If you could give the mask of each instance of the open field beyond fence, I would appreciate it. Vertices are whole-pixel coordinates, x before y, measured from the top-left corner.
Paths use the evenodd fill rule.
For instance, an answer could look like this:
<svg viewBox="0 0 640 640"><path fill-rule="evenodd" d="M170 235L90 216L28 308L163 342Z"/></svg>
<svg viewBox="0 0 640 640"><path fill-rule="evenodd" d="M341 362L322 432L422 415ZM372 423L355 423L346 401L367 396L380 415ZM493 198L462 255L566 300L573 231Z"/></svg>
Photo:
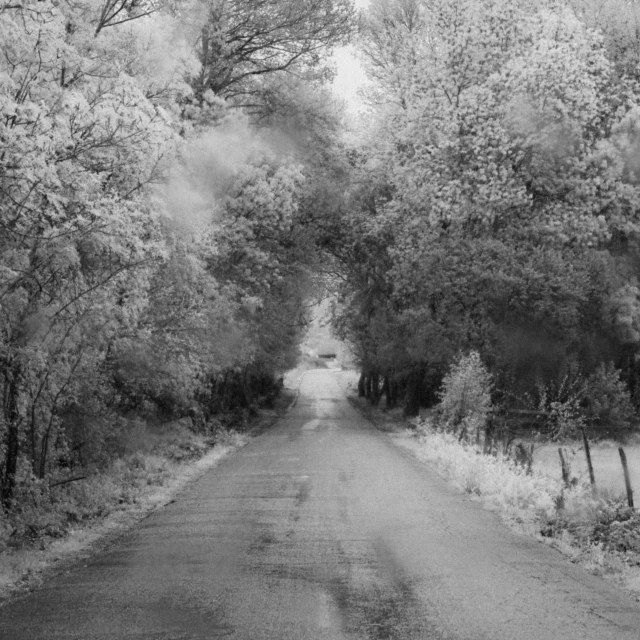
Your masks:
<svg viewBox="0 0 640 640"><path fill-rule="evenodd" d="M562 447L566 454L571 467L572 476L577 478L581 481L588 482L589 478L584 448L581 442L571 442L563 444L557 443L540 444L535 447L533 458L533 470L560 480L562 476L558 448ZM592 443L590 448L597 489L606 493L610 493L612 497L625 496L625 488L623 471L618 450L619 444L612 441L604 441L599 443ZM640 500L640 444L623 445L627 458L632 487L635 495Z"/></svg>

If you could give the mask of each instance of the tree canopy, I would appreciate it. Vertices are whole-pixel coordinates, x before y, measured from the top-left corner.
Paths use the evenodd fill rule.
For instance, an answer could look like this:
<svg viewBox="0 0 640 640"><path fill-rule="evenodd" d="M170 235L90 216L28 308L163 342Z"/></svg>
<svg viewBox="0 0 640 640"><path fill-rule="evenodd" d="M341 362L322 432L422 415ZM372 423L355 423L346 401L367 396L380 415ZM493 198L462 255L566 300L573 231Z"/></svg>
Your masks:
<svg viewBox="0 0 640 640"><path fill-rule="evenodd" d="M615 16L611 3L598 3L605 13L596 13L595 3L400 0L372 3L361 24L360 52L374 85L368 92L374 134L368 133L352 152L354 179L343 224L347 232L331 249L347 272L335 324L354 344L364 371L362 391L377 401L382 383L392 404L398 400L397 386L410 411L436 401L443 374L459 352L478 351L490 366L496 383L495 394L515 405L538 406L564 376L588 378L603 363L614 362L638 403L635 335L638 221L637 144L638 88L630 58L635 47L632 29ZM625 15L635 15L633 6L625 4Z"/></svg>
<svg viewBox="0 0 640 640"><path fill-rule="evenodd" d="M0 4L0 383L4 389L0 420L0 492L4 509L11 509L18 485L30 477L48 479L77 464L96 464L118 451L115 424L141 416L158 421L190 415L200 429L213 416L249 410L277 389L277 378L295 362L297 343L305 324L305 300L315 253L309 225L311 193L320 187L309 167L321 157L339 155L338 120L319 96L331 48L348 38L355 15L348 0L157 1L99 0L65 3L45 1Z"/></svg>
<svg viewBox="0 0 640 640"><path fill-rule="evenodd" d="M362 370L361 393L413 411L437 401L446 370L464 354L477 353L491 373L493 400L509 406L544 409L564 403L584 413L596 428L624 427L640 404L640 176L640 95L636 4L614 0L374 0L358 14L350 0L186 0L176 1L88 0L72 3L45 1L0 4L0 383L4 392L0 414L0 499L11 510L21 486L52 479L73 465L98 465L118 454L118 433L133 419L166 420L190 415L195 428L206 430L216 419L239 420L278 391L278 379L294 362L307 319L307 298L318 282L336 291L335 330L352 344ZM342 106L330 95L331 50L353 38L371 81L366 93L368 112L346 137Z"/></svg>

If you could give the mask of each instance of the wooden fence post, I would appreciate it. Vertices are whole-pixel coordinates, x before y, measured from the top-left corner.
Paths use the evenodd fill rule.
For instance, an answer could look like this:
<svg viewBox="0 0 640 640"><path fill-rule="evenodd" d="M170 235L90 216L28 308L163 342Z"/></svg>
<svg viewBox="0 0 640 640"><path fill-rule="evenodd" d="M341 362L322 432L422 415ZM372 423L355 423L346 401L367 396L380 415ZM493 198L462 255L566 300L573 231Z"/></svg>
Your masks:
<svg viewBox="0 0 640 640"><path fill-rule="evenodd" d="M629 508L634 508L633 494L628 468L627 462L626 455L623 448L619 447L618 449L623 469L628 503Z"/></svg>
<svg viewBox="0 0 640 640"><path fill-rule="evenodd" d="M591 458L590 448L588 440L585 429L581 428L585 450L591 486L594 491L596 487L594 471Z"/></svg>
<svg viewBox="0 0 640 640"><path fill-rule="evenodd" d="M569 488L571 484L570 475L570 471L569 464L564 455L561 447L558 447L558 453L560 458L562 478L564 483L567 488Z"/></svg>

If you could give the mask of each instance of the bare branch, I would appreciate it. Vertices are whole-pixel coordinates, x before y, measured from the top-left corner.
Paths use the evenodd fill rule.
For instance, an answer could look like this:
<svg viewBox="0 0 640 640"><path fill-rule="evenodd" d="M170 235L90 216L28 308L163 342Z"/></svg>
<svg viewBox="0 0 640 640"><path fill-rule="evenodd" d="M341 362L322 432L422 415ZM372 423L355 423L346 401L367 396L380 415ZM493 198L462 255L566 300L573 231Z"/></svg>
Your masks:
<svg viewBox="0 0 640 640"><path fill-rule="evenodd" d="M77 476L69 478L56 482L49 485L49 488L53 488L59 486L73 482L83 480L87 478L87 476Z"/></svg>

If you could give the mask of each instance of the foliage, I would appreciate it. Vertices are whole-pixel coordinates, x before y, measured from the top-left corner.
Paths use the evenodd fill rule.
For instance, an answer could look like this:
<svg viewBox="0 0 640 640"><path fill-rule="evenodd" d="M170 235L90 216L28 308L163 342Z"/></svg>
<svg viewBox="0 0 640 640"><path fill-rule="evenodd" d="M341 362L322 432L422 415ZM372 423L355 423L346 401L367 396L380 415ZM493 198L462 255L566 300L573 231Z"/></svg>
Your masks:
<svg viewBox="0 0 640 640"><path fill-rule="evenodd" d="M427 422L418 422L421 445L417 453L420 459L434 463L440 472L462 490L468 493L480 496L490 504L505 511L510 518L521 522L534 523L539 519L551 518L555 514L556 500L562 489L559 481L536 473L531 474L511 458L503 455L483 455L477 446L460 441L454 434L437 431ZM582 491L576 487L574 492L576 500L582 500Z"/></svg>
<svg viewBox="0 0 640 640"><path fill-rule="evenodd" d="M101 469L84 468L83 474L60 473L45 481L36 478L27 465L20 465L14 508L2 518L3 527L0 531L0 549L38 543L45 544L48 539L62 537L71 529L89 525L97 519L122 510L140 508L153 490L171 484L189 463L201 458L210 448L211 442L176 425L161 432L138 425L142 442L128 447L126 452ZM216 448L220 447L221 452L242 444L242 437L232 431L221 430L216 440Z"/></svg>
<svg viewBox="0 0 640 640"><path fill-rule="evenodd" d="M353 29L354 15L352 3L347 0L313 0L302 2L294 0L234 0L230 1L210 0L207 4L207 18L201 30L197 49L202 68L194 83L196 100L209 91L246 107L249 111L260 111L261 102L269 97L272 76L287 73L306 75L308 80L326 74L327 70L320 65L326 49L345 42Z"/></svg>
<svg viewBox="0 0 640 640"><path fill-rule="evenodd" d="M122 0L90 0L69 4L45 1L35 4L10 4L0 7L0 380L4 398L0 415L0 498L4 511L22 508L32 486L46 486L63 468L71 471L108 465L123 452L127 429L139 419L162 421L188 416L202 433L215 414L248 411L278 391L277 379L292 362L304 321L303 302L315 254L309 213L312 193L320 190L305 162L319 166L337 156L337 118L323 118L332 108L315 106L326 73L326 52L348 36L354 13L348 0L180 3L133 3ZM312 79L304 109L280 119L277 132L258 131L258 116L268 114L268 98L278 90L279 102L293 112L302 84L293 73ZM314 140L306 145L285 141L283 130L296 119L296 138Z"/></svg>
<svg viewBox="0 0 640 640"><path fill-rule="evenodd" d="M594 544L601 544L605 550L610 550L625 553L631 552L635 554L640 554L640 517L635 510L620 504L606 505L599 509L596 515L596 519L589 537Z"/></svg>
<svg viewBox="0 0 640 640"><path fill-rule="evenodd" d="M574 560L588 566L595 561L596 569L606 567L615 572L638 563L639 545L637 512L623 504L619 498L595 495L589 484L574 481L569 488L563 486L561 480L536 471L530 472L512 458L502 455L484 455L477 445L462 442L452 434L435 430L426 419L417 423L420 441L416 453L421 460L434 464L440 473L460 490L478 496L486 505L500 513L511 524L537 537L542 537L570 552Z"/></svg>
<svg viewBox="0 0 640 640"><path fill-rule="evenodd" d="M162 158L174 145L175 134L165 100L178 99L188 91L188 85L178 77L192 68L189 57L175 64L162 79L150 65L153 43L143 38L154 28L171 40L176 27L165 15L142 16L140 25L105 31L99 29L100 6L93 4L71 7L44 2L33 8L20 6L0 13L3 52L1 105L3 146L0 175L0 221L3 227L1 300L3 311L1 369L6 399L3 418L7 438L2 495L4 507L10 505L23 430L33 471L41 480L52 470L51 449L66 446L62 416L68 406L78 402L87 380L98 390L104 380L100 366L115 334L132 330L146 299L145 285L159 252L156 218L141 197L145 184L157 178Z"/></svg>
<svg viewBox="0 0 640 640"><path fill-rule="evenodd" d="M488 413L491 408L491 398L492 384L491 377L476 351L465 355L461 354L445 376L443 380L439 409L442 420L456 431L459 427L472 434L484 427Z"/></svg>
<svg viewBox="0 0 640 640"><path fill-rule="evenodd" d="M612 363L601 363L594 372L587 376L582 373L575 360L556 378L549 381L546 385L538 384L534 392L525 396L522 406L530 410L538 411L543 418L539 423L549 437L560 440L579 437L581 430L586 428L598 437L623 437L631 428L636 415L632 403L628 387L621 379L619 370L614 367Z"/></svg>
<svg viewBox="0 0 640 640"><path fill-rule="evenodd" d="M583 412L588 423L595 426L600 434L614 434L627 432L636 416L632 403L628 387L621 379L619 371L610 363L603 363L585 381L582 397Z"/></svg>
<svg viewBox="0 0 640 640"><path fill-rule="evenodd" d="M331 248L345 273L336 325L354 344L364 371L398 382L407 403L433 404L433 392L459 351L478 351L494 377L496 401L507 404L538 389L548 389L544 410L554 412L557 431L575 427L586 415L580 399L550 398L549 392L574 363L587 379L604 363L613 361L637 404L637 288L639 195L636 174L636 125L640 93L610 36L621 24L597 24L583 11L573 11L569 3L543 2L404 0L396 2L372 2L363 19L359 47L374 87L370 92L371 130L357 140L350 154L353 176L341 229ZM605 429L601 419L592 423Z"/></svg>

